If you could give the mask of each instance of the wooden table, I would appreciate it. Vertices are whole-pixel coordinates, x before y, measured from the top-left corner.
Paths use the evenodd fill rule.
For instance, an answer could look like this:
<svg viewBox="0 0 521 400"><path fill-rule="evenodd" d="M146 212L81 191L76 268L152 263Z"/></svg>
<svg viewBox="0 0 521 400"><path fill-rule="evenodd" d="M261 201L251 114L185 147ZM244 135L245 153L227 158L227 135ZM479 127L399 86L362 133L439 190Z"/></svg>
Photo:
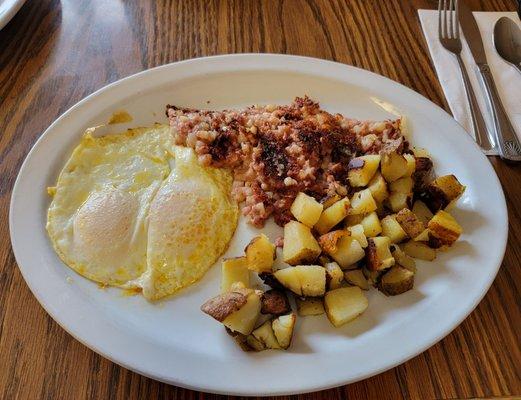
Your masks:
<svg viewBox="0 0 521 400"><path fill-rule="evenodd" d="M78 0L28 0L17 15L0 33L0 219L0 228L0 399L169 398L203 398L203 394L159 383L120 367L96 354L71 337L47 315L29 291L18 269L11 249L7 222L10 193L21 164L32 145L53 120L75 103L97 89L120 78L154 66L194 57L235 52L263 52L297 54L333 60L374 71L406 85L448 110L424 43L417 15L417 8L436 8L436 2L424 0L292 1L268 1ZM493 286L475 311L450 335L424 353L402 365L372 378L340 388L298 397L316 399L375 398L411 398L416 399L494 397L521 395L521 268L521 170L491 158L504 188L510 216L510 235L505 259ZM469 0L474 10L515 10L514 0Z"/></svg>

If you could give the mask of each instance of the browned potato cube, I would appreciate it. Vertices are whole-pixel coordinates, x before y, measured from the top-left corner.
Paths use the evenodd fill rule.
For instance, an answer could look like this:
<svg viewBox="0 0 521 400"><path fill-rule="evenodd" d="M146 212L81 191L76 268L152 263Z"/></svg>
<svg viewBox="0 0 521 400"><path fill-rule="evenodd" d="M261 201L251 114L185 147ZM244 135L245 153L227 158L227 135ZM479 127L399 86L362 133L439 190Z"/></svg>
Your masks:
<svg viewBox="0 0 521 400"><path fill-rule="evenodd" d="M217 296L209 300L201 306L201 310L223 324L232 331L247 335L252 331L259 316L261 308L260 291L256 291L249 289L240 289L235 291L225 293Z"/></svg>
<svg viewBox="0 0 521 400"><path fill-rule="evenodd" d="M389 187L391 192L398 192L408 194L412 194L413 188L413 181L411 177L403 177L391 183L390 183Z"/></svg>
<svg viewBox="0 0 521 400"><path fill-rule="evenodd" d="M323 210L323 205L318 202L312 197L300 192L297 196L292 204L290 210L294 217L300 222L311 228L317 223Z"/></svg>
<svg viewBox="0 0 521 400"><path fill-rule="evenodd" d="M391 241L391 243L399 243L407 238L407 233L403 229L396 219L396 215L389 215L381 220L382 231L382 235L388 237Z"/></svg>
<svg viewBox="0 0 521 400"><path fill-rule="evenodd" d="M319 234L323 234L329 232L332 228L343 220L348 214L350 207L350 203L349 198L345 197L323 211L318 221L314 227Z"/></svg>
<svg viewBox="0 0 521 400"><path fill-rule="evenodd" d="M416 169L416 159L414 155L410 154L405 154L403 155L407 162L407 171L405 175L405 176L410 177L413 175Z"/></svg>
<svg viewBox="0 0 521 400"><path fill-rule="evenodd" d="M340 239L341 238L346 235L349 235L349 232L344 230L336 230L327 233L319 237L318 242L323 251L329 254L335 253L337 250L337 244Z"/></svg>
<svg viewBox="0 0 521 400"><path fill-rule="evenodd" d="M387 199L389 195L387 183L381 174L377 171L369 183L368 186L373 198L377 203L381 203Z"/></svg>
<svg viewBox="0 0 521 400"><path fill-rule="evenodd" d="M348 215L345 220L345 227L348 227L360 224L364 217L363 213L359 215Z"/></svg>
<svg viewBox="0 0 521 400"><path fill-rule="evenodd" d="M354 194L351 200L351 208L348 212L353 215L360 214L365 214L373 212L377 209L377 205L375 201L372 196L370 189L365 189L355 193Z"/></svg>
<svg viewBox="0 0 521 400"><path fill-rule="evenodd" d="M396 246L392 246L391 254L395 259L396 264L398 264L412 271L412 272L416 272L416 264L413 258L404 253L402 249L399 246L395 245Z"/></svg>
<svg viewBox="0 0 521 400"><path fill-rule="evenodd" d="M415 201L413 206L412 211L418 218L421 221L427 226L428 223L433 216L433 214L427 206L422 201L418 200L419 201Z"/></svg>
<svg viewBox="0 0 521 400"><path fill-rule="evenodd" d="M367 239L365 233L364 227L362 224L358 224L348 227L347 230L350 235L358 241L362 248L366 248L368 244Z"/></svg>
<svg viewBox="0 0 521 400"><path fill-rule="evenodd" d="M412 241L406 242L402 247L405 254L411 257L427 261L431 261L436 258L436 254L435 250L429 247L429 246L422 242Z"/></svg>
<svg viewBox="0 0 521 400"><path fill-rule="evenodd" d="M341 199L341 196L335 193L334 194L328 195L322 199L321 199L320 203L322 204L323 208L324 209L328 208Z"/></svg>
<svg viewBox="0 0 521 400"><path fill-rule="evenodd" d="M345 279L349 284L360 287L363 290L369 290L370 286L368 281L361 270L360 269L357 269L353 270L345 271L344 274Z"/></svg>
<svg viewBox="0 0 521 400"><path fill-rule="evenodd" d="M414 272L397 264L392 267L386 272L384 273L379 282L378 286L379 290L383 292L386 296L392 296L401 294L413 288L414 282Z"/></svg>
<svg viewBox="0 0 521 400"><path fill-rule="evenodd" d="M416 156L416 167L415 171L412 176L414 183L414 192L420 192L433 178L433 163L431 159L427 157L422 157Z"/></svg>
<svg viewBox="0 0 521 400"><path fill-rule="evenodd" d="M361 246L359 242L353 237L346 235L341 238L337 243L337 250L334 252L329 254L340 266L343 269L349 268L353 264L354 264L364 258L365 254L364 250Z"/></svg>
<svg viewBox="0 0 521 400"><path fill-rule="evenodd" d="M238 282L242 282L245 287L249 287L250 283L250 271L249 273L246 257L238 257L234 258L224 259L222 263L221 288L221 293L228 292L231 288L233 283Z"/></svg>
<svg viewBox="0 0 521 400"><path fill-rule="evenodd" d="M372 271L378 270L382 270L394 265L395 261L391 254L390 250L390 246L391 242L389 238L385 237L376 237L368 239L367 256L367 268Z"/></svg>
<svg viewBox="0 0 521 400"><path fill-rule="evenodd" d="M352 187L362 187L367 185L375 173L378 169L380 162L380 155L366 155L351 159L348 165L348 178L349 182Z"/></svg>
<svg viewBox="0 0 521 400"><path fill-rule="evenodd" d="M278 342L274 333L272 326L272 321L268 320L263 324L252 332L251 335L261 343L265 349L280 349L281 347Z"/></svg>
<svg viewBox="0 0 521 400"><path fill-rule="evenodd" d="M285 314L291 311L291 307L287 296L285 292L280 290L275 289L271 289L263 293L261 297L261 314L267 314L280 315Z"/></svg>
<svg viewBox="0 0 521 400"><path fill-rule="evenodd" d="M296 301L298 314L301 316L309 316L320 315L325 312L322 298L298 298L297 296Z"/></svg>
<svg viewBox="0 0 521 400"><path fill-rule="evenodd" d="M245 249L246 257L249 269L258 273L265 272L271 272L272 270L273 263L276 257L276 249L275 245L271 243L266 235L262 234L252 239Z"/></svg>
<svg viewBox="0 0 521 400"><path fill-rule="evenodd" d="M398 212L403 209L409 207L411 203L413 198L412 193L392 192L387 200L387 204L390 209L394 212Z"/></svg>
<svg viewBox="0 0 521 400"><path fill-rule="evenodd" d="M287 268L276 271L274 275L283 286L300 296L304 296L315 297L324 295L326 287L326 271L322 266L312 265L300 265L293 267Z"/></svg>
<svg viewBox="0 0 521 400"><path fill-rule="evenodd" d="M425 192L423 196L424 201L431 211L435 212L441 209L445 209L455 203L464 192L466 188L457 179L454 175L445 175L437 178L425 187Z"/></svg>
<svg viewBox="0 0 521 400"><path fill-rule="evenodd" d="M295 324L296 320L296 315L292 313L286 315L282 315L273 320L272 324L272 328L275 336L279 345L282 349L286 349L290 346L292 339Z"/></svg>
<svg viewBox="0 0 521 400"><path fill-rule="evenodd" d="M318 243L312 234L310 228L300 222L294 221L289 221L284 227L283 261L291 265L296 265L301 263L314 262L321 252L321 249Z"/></svg>
<svg viewBox="0 0 521 400"><path fill-rule="evenodd" d="M327 292L324 299L325 310L329 320L335 327L339 327L353 320L365 311L368 306L368 301L362 291L358 286L340 288Z"/></svg>
<svg viewBox="0 0 521 400"><path fill-rule="evenodd" d="M404 156L395 152L383 155L381 161L381 172L383 176L387 182L393 182L402 177L405 176L408 170L407 161Z"/></svg>
<svg viewBox="0 0 521 400"><path fill-rule="evenodd" d="M428 223L428 227L431 235L439 241L441 245L450 246L458 239L462 232L462 228L452 216L448 213L440 209Z"/></svg>
<svg viewBox="0 0 521 400"><path fill-rule="evenodd" d="M374 237L378 235L382 232L382 227L380 221L376 212L372 212L372 213L365 215L363 219L360 223L363 227L365 236L368 237Z"/></svg>
<svg viewBox="0 0 521 400"><path fill-rule="evenodd" d="M416 216L412 211L407 208L400 210L396 215L396 219L397 221L410 238L414 239L424 231L425 226Z"/></svg>
<svg viewBox="0 0 521 400"><path fill-rule="evenodd" d="M413 151L415 157L426 158L431 158L431 156L428 150L424 148L417 147L413 147L412 151Z"/></svg>
<svg viewBox="0 0 521 400"><path fill-rule="evenodd" d="M324 267L326 270L326 286L327 290L332 290L337 288L341 286L344 276L344 274L338 263L335 262L325 263Z"/></svg>

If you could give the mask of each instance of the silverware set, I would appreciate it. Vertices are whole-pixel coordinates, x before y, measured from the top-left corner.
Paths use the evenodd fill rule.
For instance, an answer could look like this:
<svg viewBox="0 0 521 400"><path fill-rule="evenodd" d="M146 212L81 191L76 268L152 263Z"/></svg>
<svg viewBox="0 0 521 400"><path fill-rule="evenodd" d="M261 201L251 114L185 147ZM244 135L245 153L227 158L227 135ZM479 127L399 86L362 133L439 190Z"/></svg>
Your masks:
<svg viewBox="0 0 521 400"><path fill-rule="evenodd" d="M439 16L438 32L440 41L443 47L455 55L460 68L471 114L472 125L477 143L482 149L488 151L497 148L502 159L510 161L521 161L521 145L501 101L488 64L482 40L477 24L471 11L463 0L439 0L438 12ZM521 71L521 34L517 25L507 18L501 18L497 23L494 30L494 42L499 55L512 64ZM478 104L461 56L462 44L460 37L460 26L467 42L481 79L493 121L493 132L489 134Z"/></svg>

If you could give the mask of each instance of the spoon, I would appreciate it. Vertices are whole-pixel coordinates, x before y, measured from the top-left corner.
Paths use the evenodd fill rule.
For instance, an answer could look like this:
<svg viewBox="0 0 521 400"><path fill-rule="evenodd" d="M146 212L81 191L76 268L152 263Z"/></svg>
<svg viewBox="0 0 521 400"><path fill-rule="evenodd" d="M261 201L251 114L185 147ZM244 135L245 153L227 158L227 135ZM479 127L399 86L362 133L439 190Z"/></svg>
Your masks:
<svg viewBox="0 0 521 400"><path fill-rule="evenodd" d="M498 53L503 59L517 68L521 74L521 29L510 18L502 17L496 23L494 29L494 41L495 47Z"/></svg>

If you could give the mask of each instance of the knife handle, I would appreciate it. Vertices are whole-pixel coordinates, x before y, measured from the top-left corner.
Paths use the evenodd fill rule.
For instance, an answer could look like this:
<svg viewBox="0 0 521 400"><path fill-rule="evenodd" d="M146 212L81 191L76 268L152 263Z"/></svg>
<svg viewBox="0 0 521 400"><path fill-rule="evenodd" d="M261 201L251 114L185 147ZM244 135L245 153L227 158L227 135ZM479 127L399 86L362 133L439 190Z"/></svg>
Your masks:
<svg viewBox="0 0 521 400"><path fill-rule="evenodd" d="M521 146L513 127L506 113L501 101L489 67L486 63L478 65L480 74L483 80L484 86L486 90L488 103L492 113L494 128L498 143L500 158L511 161L521 161Z"/></svg>

